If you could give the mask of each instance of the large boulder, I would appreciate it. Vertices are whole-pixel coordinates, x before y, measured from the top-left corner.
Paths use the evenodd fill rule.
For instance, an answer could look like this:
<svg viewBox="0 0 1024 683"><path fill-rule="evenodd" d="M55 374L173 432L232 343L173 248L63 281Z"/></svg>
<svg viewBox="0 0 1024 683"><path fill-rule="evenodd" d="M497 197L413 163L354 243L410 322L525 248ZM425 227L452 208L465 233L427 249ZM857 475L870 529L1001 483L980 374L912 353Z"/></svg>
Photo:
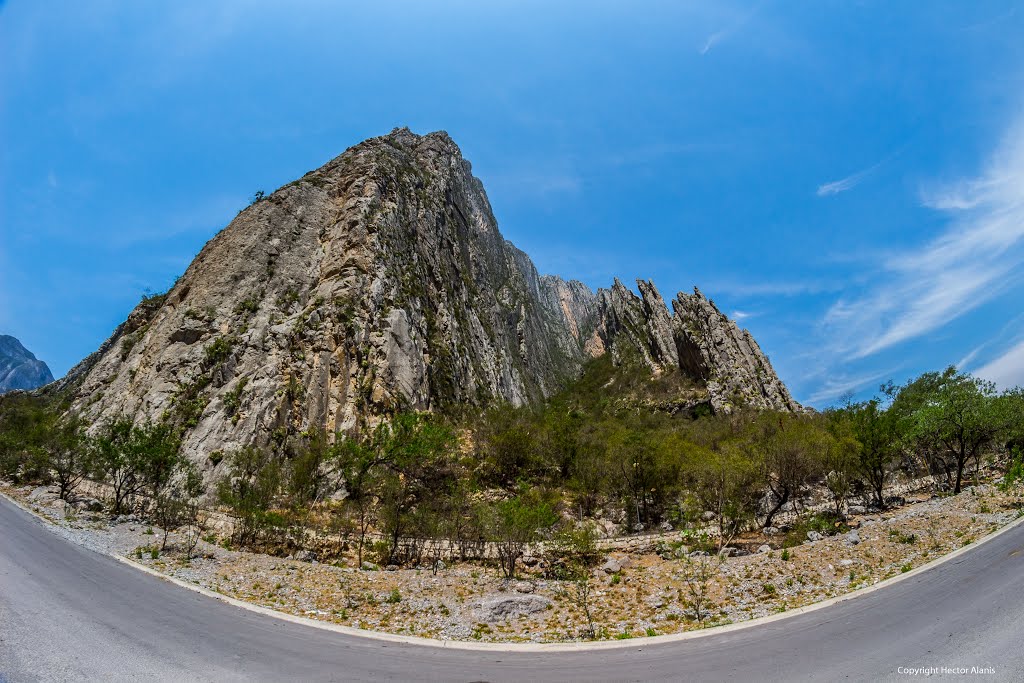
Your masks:
<svg viewBox="0 0 1024 683"><path fill-rule="evenodd" d="M548 599L538 595L517 593L518 594L496 594L483 598L478 605L478 617L487 624L516 618L537 613L549 609L553 603Z"/></svg>

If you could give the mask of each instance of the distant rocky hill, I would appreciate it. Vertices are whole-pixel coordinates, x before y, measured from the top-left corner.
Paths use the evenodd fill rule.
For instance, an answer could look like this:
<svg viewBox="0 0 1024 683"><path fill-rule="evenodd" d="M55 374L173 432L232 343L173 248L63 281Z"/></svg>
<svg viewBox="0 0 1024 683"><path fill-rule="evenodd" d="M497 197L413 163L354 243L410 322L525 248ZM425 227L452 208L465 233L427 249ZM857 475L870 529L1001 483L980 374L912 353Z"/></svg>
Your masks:
<svg viewBox="0 0 1024 683"><path fill-rule="evenodd" d="M46 363L37 359L34 355L25 348L17 338L7 335L0 335L0 393L16 390L30 390L53 382L53 377Z"/></svg>
<svg viewBox="0 0 1024 683"><path fill-rule="evenodd" d="M422 136L400 129L366 141L245 209L205 247L168 294L144 300L98 351L54 387L71 393L74 410L99 421L117 416L173 419L186 430L185 449L195 456L248 444L271 444L308 430L351 431L380 415L400 410L436 410L507 402L518 405L542 400L577 375L586 359L610 352L615 362L643 362L655 373L678 369L703 386L712 409L724 412L741 405L788 410L798 409L757 344L697 291L674 298L672 315L651 282L638 281L640 297L618 282L595 293L579 282L539 274L528 256L501 236L484 189L453 141L443 131Z"/></svg>

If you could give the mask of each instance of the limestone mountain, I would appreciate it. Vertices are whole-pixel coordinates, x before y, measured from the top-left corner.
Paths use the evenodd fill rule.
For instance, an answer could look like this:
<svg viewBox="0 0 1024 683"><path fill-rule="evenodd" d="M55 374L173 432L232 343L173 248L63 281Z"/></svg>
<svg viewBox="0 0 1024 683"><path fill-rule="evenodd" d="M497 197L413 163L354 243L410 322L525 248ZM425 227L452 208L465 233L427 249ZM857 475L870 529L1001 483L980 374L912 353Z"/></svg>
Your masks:
<svg viewBox="0 0 1024 683"><path fill-rule="evenodd" d="M45 362L39 360L29 351L25 348L17 338L7 335L0 335L0 393L16 390L31 390L55 381Z"/></svg>
<svg viewBox="0 0 1024 683"><path fill-rule="evenodd" d="M169 292L143 301L98 351L74 368L55 388L72 394L73 409L90 418L173 419L186 430L184 449L195 457L251 443L270 444L309 430L350 431L381 414L404 409L433 410L507 402L518 405L542 400L578 374L586 359L610 352L616 362L625 362L630 350L655 372L681 371L701 384L716 411L743 404L784 409L797 408L755 342L698 293L678 296L671 316L652 283L640 282L641 298L616 281L612 288L595 293L582 283L539 274L528 256L501 236L483 187L453 141L443 131L422 136L400 129L356 145L335 159L246 208L205 247Z"/></svg>

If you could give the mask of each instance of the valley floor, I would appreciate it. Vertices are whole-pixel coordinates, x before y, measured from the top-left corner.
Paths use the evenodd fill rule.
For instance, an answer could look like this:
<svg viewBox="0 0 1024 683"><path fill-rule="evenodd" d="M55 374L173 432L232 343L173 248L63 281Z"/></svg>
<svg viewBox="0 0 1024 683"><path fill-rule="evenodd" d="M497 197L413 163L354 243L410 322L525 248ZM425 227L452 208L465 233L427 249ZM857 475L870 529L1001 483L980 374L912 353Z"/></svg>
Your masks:
<svg viewBox="0 0 1024 683"><path fill-rule="evenodd" d="M498 642L552 642L578 640L585 636L587 623L572 583L531 576L529 568L518 581L503 580L494 568L460 563L433 574L429 569L373 571L230 550L200 541L199 556L187 564L173 546L161 555L141 550L159 543L159 531L131 517L110 520L105 514L67 510L52 488L18 488L0 481L0 490L49 519L61 535L98 551L119 555L174 577L229 596L285 612L359 628L433 638ZM679 549L654 542L633 552L611 551L604 565L594 570L590 608L599 640L666 634L747 620L793 609L869 586L950 553L1018 518L1024 508L1024 488L1005 492L992 485L979 485L957 496L935 497L923 493L901 508L851 517L852 532L805 542L784 552L778 547L782 536L747 535L735 545L754 551L746 556L706 559L715 568L708 586L708 614L700 623L694 618L686 578L686 559L675 559Z"/></svg>

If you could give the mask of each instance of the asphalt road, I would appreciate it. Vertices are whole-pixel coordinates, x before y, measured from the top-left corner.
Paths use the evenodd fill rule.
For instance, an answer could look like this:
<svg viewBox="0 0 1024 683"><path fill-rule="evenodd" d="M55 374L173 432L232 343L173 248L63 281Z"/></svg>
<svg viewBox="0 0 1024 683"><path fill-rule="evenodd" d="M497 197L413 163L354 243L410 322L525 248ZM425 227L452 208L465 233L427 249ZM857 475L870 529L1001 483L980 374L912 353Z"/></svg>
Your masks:
<svg viewBox="0 0 1024 683"><path fill-rule="evenodd" d="M754 627L688 640L652 645L639 640L629 648L563 652L474 651L387 642L322 630L254 613L184 589L62 539L35 518L0 497L0 682L68 680L271 681L626 681L765 681L910 680L899 667L991 667L995 673L949 677L1003 681L1024 680L1024 524L952 560L894 585L830 607Z"/></svg>

